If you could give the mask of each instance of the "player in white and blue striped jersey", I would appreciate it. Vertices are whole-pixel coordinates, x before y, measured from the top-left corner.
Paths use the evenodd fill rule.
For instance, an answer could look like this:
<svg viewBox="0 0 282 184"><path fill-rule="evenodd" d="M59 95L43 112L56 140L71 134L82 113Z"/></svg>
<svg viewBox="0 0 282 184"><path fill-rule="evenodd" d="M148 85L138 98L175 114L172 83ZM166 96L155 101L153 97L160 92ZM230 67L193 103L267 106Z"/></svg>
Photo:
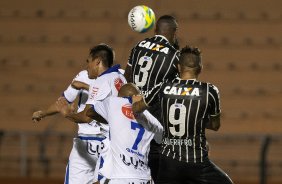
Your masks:
<svg viewBox="0 0 282 184"><path fill-rule="evenodd" d="M87 115L94 119L100 116L102 116L109 125L110 129L109 149L106 154L106 158L102 162L99 174L105 177L109 180L109 184L145 183L148 184L152 183L151 172L148 163L148 155L150 147L150 143L154 136L161 137L163 129L158 120L147 111L139 114L133 114L132 109L132 100L131 96L139 94L139 90L133 84L129 83L124 85L119 92L118 98L111 96L100 102L96 102L92 109L88 109Z"/></svg>
<svg viewBox="0 0 282 184"><path fill-rule="evenodd" d="M74 102L75 99L78 95L79 99L78 109L77 113L80 114L88 109L87 101L96 100L102 100L108 96L106 95L117 95L119 87L125 82L125 79L119 71L119 65L112 66L114 58L114 52L110 47L104 44L99 44L91 49L89 57L87 61L88 65L87 70L80 72L74 79L72 83L64 93L61 99L70 103ZM100 143L108 135L106 127L104 132L98 122L90 120L87 124L82 123L84 119L76 119L78 124L78 136L74 140L73 147L69 158L69 162L66 170L65 183L72 184L88 184L93 183L95 167L102 148L104 145ZM44 117L59 112L55 102L45 111L38 111L33 114L34 121L39 121ZM76 85L77 83L83 84L85 85ZM91 96L91 100L87 97Z"/></svg>

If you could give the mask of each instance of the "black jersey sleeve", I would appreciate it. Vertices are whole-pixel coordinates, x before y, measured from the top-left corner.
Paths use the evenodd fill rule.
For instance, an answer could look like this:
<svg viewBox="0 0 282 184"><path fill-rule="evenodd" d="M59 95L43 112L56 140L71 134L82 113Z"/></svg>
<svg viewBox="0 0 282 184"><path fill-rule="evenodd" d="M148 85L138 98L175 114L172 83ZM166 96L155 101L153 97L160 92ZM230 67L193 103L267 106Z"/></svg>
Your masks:
<svg viewBox="0 0 282 184"><path fill-rule="evenodd" d="M147 106L151 106L155 103L157 103L159 99L159 95L162 88L162 86L164 82L161 82L158 84L149 91L144 94L144 100L147 105Z"/></svg>
<svg viewBox="0 0 282 184"><path fill-rule="evenodd" d="M211 116L215 116L221 113L220 104L220 97L218 88L215 85L209 84L209 95L208 93L209 99L209 106L210 114Z"/></svg>
<svg viewBox="0 0 282 184"><path fill-rule="evenodd" d="M127 64L127 66L128 64L131 68L133 64L133 56L136 50L136 47L133 47L129 56Z"/></svg>

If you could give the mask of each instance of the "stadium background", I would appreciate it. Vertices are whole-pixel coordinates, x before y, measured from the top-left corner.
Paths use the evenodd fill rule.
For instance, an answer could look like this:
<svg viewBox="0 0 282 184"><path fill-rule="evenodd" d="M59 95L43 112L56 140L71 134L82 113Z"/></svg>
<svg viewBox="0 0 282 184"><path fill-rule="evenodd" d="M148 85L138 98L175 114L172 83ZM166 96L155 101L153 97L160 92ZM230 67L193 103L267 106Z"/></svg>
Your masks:
<svg viewBox="0 0 282 184"><path fill-rule="evenodd" d="M223 114L221 131L215 133L208 131L208 138L211 148L211 159L228 173L235 183L249 184L264 183L282 183L282 105L282 14L281 10L282 1L278 0L212 0L183 0L173 1L169 0L153 1L124 0L120 1L101 0L24 0L0 0L0 100L1 104L0 117L0 183L63 183L64 171L72 144L72 139L76 131L76 125L58 116L48 117L38 124L34 124L31 120L32 112L46 107L58 97L71 81L76 74L85 67L87 55L90 47L101 42L111 45L116 50L116 62L125 67L130 50L138 40L153 35L152 30L145 34L141 34L131 31L127 23L127 14L132 7L142 4L147 5L153 9L157 18L161 15L168 14L174 15L178 19L180 43L181 47L188 43L199 47L203 53L204 70L199 79L211 82L218 86L221 92L221 101Z"/></svg>

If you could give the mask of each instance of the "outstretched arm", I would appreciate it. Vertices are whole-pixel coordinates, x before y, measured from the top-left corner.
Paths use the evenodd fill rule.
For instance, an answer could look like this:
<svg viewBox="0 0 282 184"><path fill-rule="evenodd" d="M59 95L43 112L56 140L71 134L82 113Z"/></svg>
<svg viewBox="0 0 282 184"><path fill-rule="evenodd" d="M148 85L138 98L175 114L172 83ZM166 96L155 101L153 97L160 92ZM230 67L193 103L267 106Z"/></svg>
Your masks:
<svg viewBox="0 0 282 184"><path fill-rule="evenodd" d="M55 114L59 112L59 111L56 105L56 102L55 102L49 106L46 110L43 110L35 111L32 116L32 120L35 122L39 122L40 121L44 118L48 116L54 115Z"/></svg>

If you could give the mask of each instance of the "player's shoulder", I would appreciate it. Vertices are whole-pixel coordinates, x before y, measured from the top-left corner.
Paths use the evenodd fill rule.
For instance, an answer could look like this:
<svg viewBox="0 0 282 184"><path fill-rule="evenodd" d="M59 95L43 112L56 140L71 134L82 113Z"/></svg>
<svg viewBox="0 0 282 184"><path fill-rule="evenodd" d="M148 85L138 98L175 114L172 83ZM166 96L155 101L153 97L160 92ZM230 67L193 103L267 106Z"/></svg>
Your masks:
<svg viewBox="0 0 282 184"><path fill-rule="evenodd" d="M126 82L127 84L125 77L119 72L109 72L111 73L106 73L98 77L95 81L95 86L99 86L100 88L104 87L106 89L113 89L114 86L117 91L123 86Z"/></svg>
<svg viewBox="0 0 282 184"><path fill-rule="evenodd" d="M121 75L120 66L121 65L117 64L115 65L110 67L97 77L97 79L102 80L106 80L112 78L110 77Z"/></svg>
<svg viewBox="0 0 282 184"><path fill-rule="evenodd" d="M215 85L213 83L207 82L206 83L209 88L209 91L213 91L219 93L219 88Z"/></svg>
<svg viewBox="0 0 282 184"><path fill-rule="evenodd" d="M219 89L216 85L209 83L209 87L217 92L219 92Z"/></svg>
<svg viewBox="0 0 282 184"><path fill-rule="evenodd" d="M81 71L77 74L73 80L74 81L78 81L83 82L87 84L89 84L95 79L89 79L88 73L87 70L83 70Z"/></svg>
<svg viewBox="0 0 282 184"><path fill-rule="evenodd" d="M101 81L107 81L111 82L109 81L114 81L118 79L119 80L125 81L125 78L123 74L119 71L117 72L113 72L107 73L97 78L98 79Z"/></svg>
<svg viewBox="0 0 282 184"><path fill-rule="evenodd" d="M169 85L173 85L180 84L182 80L180 79L182 78L176 77L172 79L167 79L163 82Z"/></svg>
<svg viewBox="0 0 282 184"><path fill-rule="evenodd" d="M88 71L87 70L83 70L79 72L76 76L77 77L84 77L88 78Z"/></svg>
<svg viewBox="0 0 282 184"><path fill-rule="evenodd" d="M141 40L137 43L135 47L149 47L153 45L153 44L160 43L164 43L162 44L166 43L166 38L163 37L163 38L158 35L156 35L152 37L148 37Z"/></svg>
<svg viewBox="0 0 282 184"><path fill-rule="evenodd" d="M135 48L135 49L140 50L147 50L154 53L156 52L156 53L168 55L174 56L177 52L178 54L178 50L175 49L168 41L164 36L158 35L150 38L147 38L139 42Z"/></svg>
<svg viewBox="0 0 282 184"><path fill-rule="evenodd" d="M129 103L127 99L122 97L114 96L110 96L108 97L104 100L108 102L107 103L111 104L111 105L116 107L117 106L123 105L124 104Z"/></svg>

